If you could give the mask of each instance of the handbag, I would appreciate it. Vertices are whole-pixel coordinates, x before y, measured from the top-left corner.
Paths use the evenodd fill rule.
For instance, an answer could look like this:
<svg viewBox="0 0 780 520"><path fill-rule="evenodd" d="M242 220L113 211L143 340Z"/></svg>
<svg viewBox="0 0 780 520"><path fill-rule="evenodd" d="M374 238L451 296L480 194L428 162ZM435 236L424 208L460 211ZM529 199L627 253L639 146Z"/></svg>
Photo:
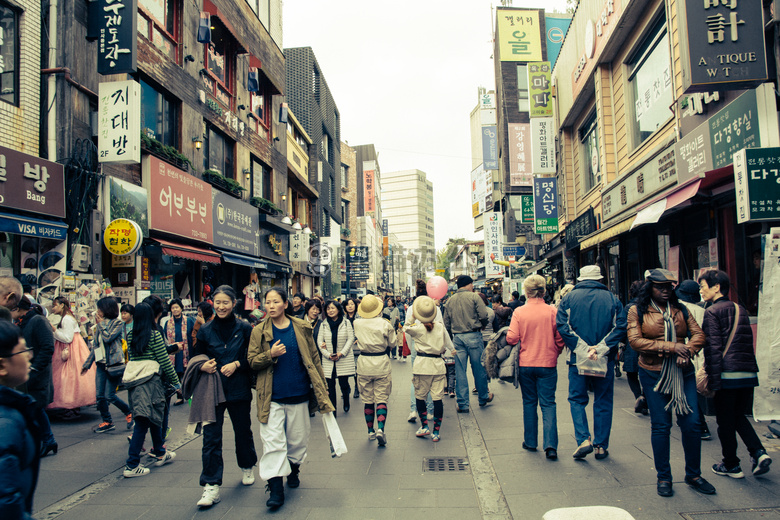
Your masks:
<svg viewBox="0 0 780 520"><path fill-rule="evenodd" d="M705 363L703 363L696 373L696 384L697 392L704 397L713 397L716 392L712 390L707 372ZM734 303L736 310L734 323L725 347L722 358L724 358L732 343L738 324L740 313L739 306L735 303Z"/></svg>
<svg viewBox="0 0 780 520"><path fill-rule="evenodd" d="M62 362L66 362L69 360L70 356L69 344L62 343L62 342L57 341L54 343L58 343L61 347L60 351L61 357Z"/></svg>
<svg viewBox="0 0 780 520"><path fill-rule="evenodd" d="M126 366L124 362L123 363L113 364L115 365L106 366L106 370L112 378L116 377L120 377L124 375L125 370Z"/></svg>

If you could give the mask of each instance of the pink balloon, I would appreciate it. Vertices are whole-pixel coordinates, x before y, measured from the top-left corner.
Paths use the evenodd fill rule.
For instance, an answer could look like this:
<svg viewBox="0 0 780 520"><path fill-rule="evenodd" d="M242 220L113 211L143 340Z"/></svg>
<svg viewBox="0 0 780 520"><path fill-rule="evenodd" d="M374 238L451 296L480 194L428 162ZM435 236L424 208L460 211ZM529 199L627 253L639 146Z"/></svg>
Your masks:
<svg viewBox="0 0 780 520"><path fill-rule="evenodd" d="M434 299L440 299L446 295L448 288L448 283L443 277L439 276L434 276L427 281L426 288L428 296Z"/></svg>

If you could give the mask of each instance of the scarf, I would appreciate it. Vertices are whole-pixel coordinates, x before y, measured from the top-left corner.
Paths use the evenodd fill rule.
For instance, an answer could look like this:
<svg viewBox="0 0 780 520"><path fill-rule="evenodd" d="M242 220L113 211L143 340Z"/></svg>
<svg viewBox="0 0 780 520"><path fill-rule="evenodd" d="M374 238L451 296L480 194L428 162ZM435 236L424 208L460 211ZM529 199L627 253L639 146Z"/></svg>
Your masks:
<svg viewBox="0 0 780 520"><path fill-rule="evenodd" d="M183 366L186 368L188 364L189 353L187 337L187 322L186 318L183 314L180 318L181 336L184 343L184 347L181 352L183 357ZM175 335L175 323L176 319L171 315L166 324L166 337L168 344L172 344L176 342ZM175 354L169 355L171 363L175 365Z"/></svg>
<svg viewBox="0 0 780 520"><path fill-rule="evenodd" d="M343 320L343 316L339 316L336 320L332 320L331 318L327 318L328 322L331 332L332 337L331 337L333 353L336 354L338 351L338 336L339 328Z"/></svg>
<svg viewBox="0 0 780 520"><path fill-rule="evenodd" d="M659 380L653 390L658 393L670 396L670 400L664 408L667 411L671 411L678 415L686 415L692 412L692 410L687 402L683 388L683 377L682 368L676 364L677 355L665 357L663 363ZM666 308L662 311L655 301L650 300L652 307L662 314L664 325L664 340L675 343L677 340L671 305L667 302Z"/></svg>

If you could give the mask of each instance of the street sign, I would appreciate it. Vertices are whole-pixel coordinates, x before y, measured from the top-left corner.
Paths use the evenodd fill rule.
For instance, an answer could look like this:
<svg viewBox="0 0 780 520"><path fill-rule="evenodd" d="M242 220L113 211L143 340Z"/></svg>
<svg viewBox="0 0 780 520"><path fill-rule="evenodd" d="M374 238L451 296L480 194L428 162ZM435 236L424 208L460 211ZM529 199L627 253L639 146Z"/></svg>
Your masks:
<svg viewBox="0 0 780 520"><path fill-rule="evenodd" d="M369 257L368 246L351 246L346 249L347 257L347 263L350 264L364 262L368 262Z"/></svg>
<svg viewBox="0 0 780 520"><path fill-rule="evenodd" d="M512 256L521 257L526 254L526 250L524 246L516 245L503 245L503 256L506 257Z"/></svg>

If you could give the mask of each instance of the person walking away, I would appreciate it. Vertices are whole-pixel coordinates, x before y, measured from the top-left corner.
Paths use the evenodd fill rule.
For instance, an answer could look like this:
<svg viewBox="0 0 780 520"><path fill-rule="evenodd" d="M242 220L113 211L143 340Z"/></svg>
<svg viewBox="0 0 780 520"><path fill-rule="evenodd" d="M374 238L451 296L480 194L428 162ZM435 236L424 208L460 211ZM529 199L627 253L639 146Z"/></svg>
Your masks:
<svg viewBox="0 0 780 520"><path fill-rule="evenodd" d="M248 353L248 361L252 369L257 372L257 404L263 453L259 466L260 479L266 480L270 496L265 505L274 511L285 503L283 478L287 476L287 485L291 488L298 488L300 484L300 466L306 457L311 429L309 414L315 405L310 399L313 395L316 407L322 414L335 411L328 397L324 374L310 323L306 320L286 316L284 311L289 297L282 288L272 288L265 293L265 309L267 313L265 320L252 331Z"/></svg>
<svg viewBox="0 0 780 520"><path fill-rule="evenodd" d="M355 321L355 334L360 354L357 367L359 393L364 405L364 411L369 440L376 440L380 448L386 446L387 442L385 428L388 411L388 403L392 388L392 378L389 351L395 343L396 338L395 331L387 320L381 317L383 303L378 296L368 295L363 298L358 308L358 313L361 319ZM374 426L374 418L376 414L376 430Z"/></svg>
<svg viewBox="0 0 780 520"><path fill-rule="evenodd" d="M410 413L407 419L408 423L416 423L418 415L414 384L410 383ZM413 369L416 360L417 352L415 348L414 339L411 335L406 335L407 343L409 347L412 366ZM423 296L427 296L427 287L425 282L421 279L416 279L416 294L415 299ZM427 416L433 417L434 410L432 400L429 393L426 397L426 404ZM406 323L411 325L416 322L413 309L413 300L411 309L407 314ZM435 318L443 324L443 319L440 309ZM450 350L454 351L454 347L451 340L448 343ZM454 356L452 359L454 371Z"/></svg>
<svg viewBox="0 0 780 520"><path fill-rule="evenodd" d="M352 349L354 341L354 334L351 322L344 318L344 312L342 306L334 300L326 302L325 309L327 319L322 322L317 340L322 356L322 363L323 371L326 375L329 398L332 404L336 407L336 380L338 380L343 400L343 409L346 414L350 409L350 394L349 377L355 374L356 367Z"/></svg>
<svg viewBox="0 0 780 520"><path fill-rule="evenodd" d="M382 316L390 323L394 331L398 330L400 322L400 317L399 312L395 305L395 301L392 297L388 297L385 302L385 306L382 312ZM391 346L391 359L397 359L397 343Z"/></svg>
<svg viewBox="0 0 780 520"><path fill-rule="evenodd" d="M737 432L745 445L751 458L753 476L768 473L772 461L746 415L753 401L753 390L758 384L758 367L753 347L753 334L747 310L742 306L728 300L730 281L726 272L711 269L699 277L700 289L705 301L713 303L704 313L702 329L706 338L704 348L705 366L711 389L715 390L714 401L719 439L721 443L723 459L712 467L712 471L718 475L740 478L744 477L737 452Z"/></svg>
<svg viewBox="0 0 780 520"><path fill-rule="evenodd" d="M354 347L354 321L359 317L357 313L358 303L355 298L347 298L343 305L346 319L349 320L350 324L353 328L353 349L352 349L355 365L356 368L357 365L357 360L360 353L358 349ZM354 388L353 399L359 399L359 394L357 384L357 373L355 369L354 378Z"/></svg>
<svg viewBox="0 0 780 520"><path fill-rule="evenodd" d="M517 309L520 305L519 296L520 298L520 293L517 291L512 291L511 296L511 300L505 305L510 309L510 313L513 313L515 309Z"/></svg>
<svg viewBox="0 0 780 520"><path fill-rule="evenodd" d="M181 299L175 298L169 302L170 316L164 326L166 345L171 346L175 345L178 349L172 356L172 361L178 377L181 380L187 365L192 347L192 341L191 337L194 326L194 319L183 315L184 307ZM175 407L184 403L181 391L177 392L177 399L174 403Z"/></svg>
<svg viewBox="0 0 780 520"><path fill-rule="evenodd" d="M484 345L485 347L490 338L494 333L492 326L496 315L494 311L491 307L490 301L487 296L483 293L479 292L480 293L476 293L482 300L486 308L488 316L488 324L483 328L481 332Z"/></svg>
<svg viewBox="0 0 780 520"><path fill-rule="evenodd" d="M620 343L625 341L625 325L622 303L599 281L603 278L599 267L594 264L581 268L576 287L563 298L558 308L556 322L558 330L571 353L569 361L569 402L578 447L572 456L579 460L595 450L597 459L607 458L613 410L614 376L615 356ZM607 369L604 378L578 374L575 351L579 345L587 346L588 358L595 359L607 358ZM593 389L594 395L593 406L594 442L592 442L585 409L589 403L588 389L590 385Z"/></svg>
<svg viewBox="0 0 780 520"><path fill-rule="evenodd" d="M670 436L673 412L677 417L677 423L680 428L685 461L685 482L698 492L705 494L715 494L715 488L701 476L701 442L695 374L690 360L702 347L705 341L704 334L693 317L678 301L672 285L676 280L674 274L664 269L655 269L645 272L645 282L634 306L630 308L628 315L627 335L630 346L639 353L639 377L646 396L651 422L651 442L655 467L657 472L657 494L663 497L673 496L670 460Z"/></svg>
<svg viewBox="0 0 780 520"><path fill-rule="evenodd" d="M444 323L453 340L456 352L456 379L457 409L458 413L469 413L469 401L468 382L466 369L470 360L472 373L480 407L488 405L494 399L494 394L489 392L486 372L481 362L481 357L484 347L481 331L488 323L488 315L484 301L473 292L473 281L468 275L460 275L457 280L458 291L450 297L444 307Z"/></svg>
<svg viewBox="0 0 780 520"><path fill-rule="evenodd" d="M514 309L508 306L504 306L500 295L495 295L493 298L493 308L494 316L490 323L493 333L497 332L502 328L510 325L511 320ZM516 300L519 304L520 301ZM515 308L519 307L518 304Z"/></svg>
<svg viewBox="0 0 780 520"><path fill-rule="evenodd" d="M523 402L524 440L521 447L530 451L536 451L538 444L538 422L537 405L541 407L543 419L543 446L547 460L557 460L558 435L555 396L557 382L557 359L563 350L564 342L556 326L556 309L545 303L546 281L541 275L531 275L522 283L526 298L526 304L518 308L513 314L507 335L507 344L512 345L520 343L519 360L519 379Z"/></svg>
<svg viewBox="0 0 780 520"><path fill-rule="evenodd" d="M236 303L236 292L229 286L223 285L216 288L213 294L215 317L199 329L194 355L205 355L210 359L201 366L201 371L211 374L218 373L226 400L216 408L216 421L203 427L202 470L199 481L203 489L202 498L196 503L200 507L209 507L221 500L219 491L223 481L224 466L222 452L224 413L228 411L234 432L237 463L242 472L242 485L252 485L255 480L253 469L258 460L254 444L251 426L252 372L247 356L252 328L247 322L238 319L234 311Z"/></svg>
<svg viewBox="0 0 780 520"><path fill-rule="evenodd" d="M87 379L80 379L81 367L89 355L90 351L80 332L79 325L70 308L70 303L65 297L55 297L52 307L52 314L60 315L60 320L53 333L55 341L55 351L52 361L53 402L47 408L52 409L67 409L62 419L71 419L79 417L79 407L95 404L96 398L96 391L94 370Z"/></svg>
<svg viewBox="0 0 780 520"><path fill-rule="evenodd" d="M635 399L635 405L634 412L638 414L648 415L649 411L646 398L639 379L639 373L638 354L627 342L624 344L623 361L623 367L629 387ZM630 308L636 304L636 300L642 287L644 284L644 280L635 280L629 288L629 301L624 308L623 313L626 320Z"/></svg>

